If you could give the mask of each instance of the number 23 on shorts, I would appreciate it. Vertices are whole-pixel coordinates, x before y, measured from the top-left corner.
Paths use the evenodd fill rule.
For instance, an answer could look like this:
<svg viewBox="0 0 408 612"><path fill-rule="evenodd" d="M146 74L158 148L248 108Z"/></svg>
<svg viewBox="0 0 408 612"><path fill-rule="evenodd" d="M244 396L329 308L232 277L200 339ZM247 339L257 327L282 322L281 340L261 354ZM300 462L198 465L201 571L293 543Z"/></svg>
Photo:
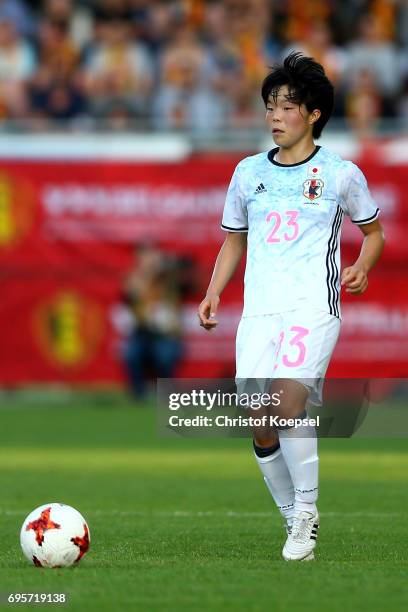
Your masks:
<svg viewBox="0 0 408 612"><path fill-rule="evenodd" d="M289 346L293 347L298 354L291 355L292 359L291 360L286 353L282 355L282 361L283 365L290 368L298 367L304 364L306 356L306 346L302 340L309 334L309 329L299 326L293 326L289 329L289 333L293 335L289 341ZM284 332L281 332L280 334L276 352L276 357L279 358L284 337ZM278 366L276 362L274 369L276 370Z"/></svg>

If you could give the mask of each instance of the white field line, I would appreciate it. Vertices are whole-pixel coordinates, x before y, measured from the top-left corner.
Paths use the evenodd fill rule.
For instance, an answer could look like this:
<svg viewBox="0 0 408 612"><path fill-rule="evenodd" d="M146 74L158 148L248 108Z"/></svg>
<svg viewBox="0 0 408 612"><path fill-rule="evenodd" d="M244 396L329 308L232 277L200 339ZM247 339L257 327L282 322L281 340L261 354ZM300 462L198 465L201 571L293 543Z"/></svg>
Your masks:
<svg viewBox="0 0 408 612"><path fill-rule="evenodd" d="M224 511L195 511L197 512L179 510L171 511L145 512L147 511L114 511L116 510L109 511L97 510L86 514L94 516L125 517L168 518L220 517L235 518L270 518L275 516L277 512L246 512ZM318 514L323 517L361 517L377 519L378 518L387 518L408 517L408 512L351 512L345 511L343 512L323 512ZM28 512L17 510L8 510L0 508L0 516L25 516Z"/></svg>

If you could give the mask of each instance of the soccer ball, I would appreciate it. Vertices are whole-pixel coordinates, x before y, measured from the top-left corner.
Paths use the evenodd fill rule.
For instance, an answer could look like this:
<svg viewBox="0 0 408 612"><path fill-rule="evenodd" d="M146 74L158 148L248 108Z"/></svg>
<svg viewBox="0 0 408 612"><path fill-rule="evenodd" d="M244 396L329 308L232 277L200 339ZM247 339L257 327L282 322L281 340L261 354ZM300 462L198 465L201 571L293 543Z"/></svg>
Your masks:
<svg viewBox="0 0 408 612"><path fill-rule="evenodd" d="M82 515L76 510L68 505L57 503L49 503L41 506L32 511L23 522L20 535L21 547L26 558L34 565L40 567L67 567L79 562L88 550L90 543L90 534L88 526Z"/></svg>

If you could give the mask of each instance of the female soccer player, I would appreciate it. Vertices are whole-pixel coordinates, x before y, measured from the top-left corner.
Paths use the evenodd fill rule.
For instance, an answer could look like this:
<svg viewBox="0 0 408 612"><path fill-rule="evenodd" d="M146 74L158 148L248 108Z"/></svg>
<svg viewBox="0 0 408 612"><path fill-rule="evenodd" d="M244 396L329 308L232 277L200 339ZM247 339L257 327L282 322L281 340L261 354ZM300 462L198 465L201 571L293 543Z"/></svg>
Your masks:
<svg viewBox="0 0 408 612"><path fill-rule="evenodd" d="M333 110L333 87L320 64L299 53L292 53L266 77L262 85L262 95L266 108L266 122L276 145L271 151L245 158L236 167L227 193L222 223L227 235L218 255L207 293L198 310L200 325L207 330L213 330L218 323L216 315L221 293L231 278L245 250L247 254L245 278L244 307L236 338L236 377L238 389L245 383L268 384L268 391L280 393L281 401L278 414L287 417L304 417L307 403L319 403L322 384L340 329L340 286L353 295L364 293L368 284L367 276L381 254L384 238L378 217L379 211L369 192L365 178L359 168L323 147L315 145ZM282 552L284 560L313 560L319 521L316 505L318 494L318 463L316 431L306 423L301 427L284 428L268 427L254 431L254 452L266 484L286 522L287 539ZM340 233L344 214L359 226L364 236L360 254L355 264L340 271Z"/></svg>

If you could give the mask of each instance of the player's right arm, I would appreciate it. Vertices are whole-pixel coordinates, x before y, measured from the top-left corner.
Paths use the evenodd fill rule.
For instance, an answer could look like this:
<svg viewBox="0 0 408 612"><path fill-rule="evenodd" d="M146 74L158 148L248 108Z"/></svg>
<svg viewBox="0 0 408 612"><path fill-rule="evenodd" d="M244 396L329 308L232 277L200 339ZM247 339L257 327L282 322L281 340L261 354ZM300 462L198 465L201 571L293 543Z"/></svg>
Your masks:
<svg viewBox="0 0 408 612"><path fill-rule="evenodd" d="M200 324L204 329L209 330L215 328L218 323L216 316L221 294L236 270L247 247L247 233L233 232L229 232L220 250L216 260L211 280L205 297L198 309L198 315Z"/></svg>

